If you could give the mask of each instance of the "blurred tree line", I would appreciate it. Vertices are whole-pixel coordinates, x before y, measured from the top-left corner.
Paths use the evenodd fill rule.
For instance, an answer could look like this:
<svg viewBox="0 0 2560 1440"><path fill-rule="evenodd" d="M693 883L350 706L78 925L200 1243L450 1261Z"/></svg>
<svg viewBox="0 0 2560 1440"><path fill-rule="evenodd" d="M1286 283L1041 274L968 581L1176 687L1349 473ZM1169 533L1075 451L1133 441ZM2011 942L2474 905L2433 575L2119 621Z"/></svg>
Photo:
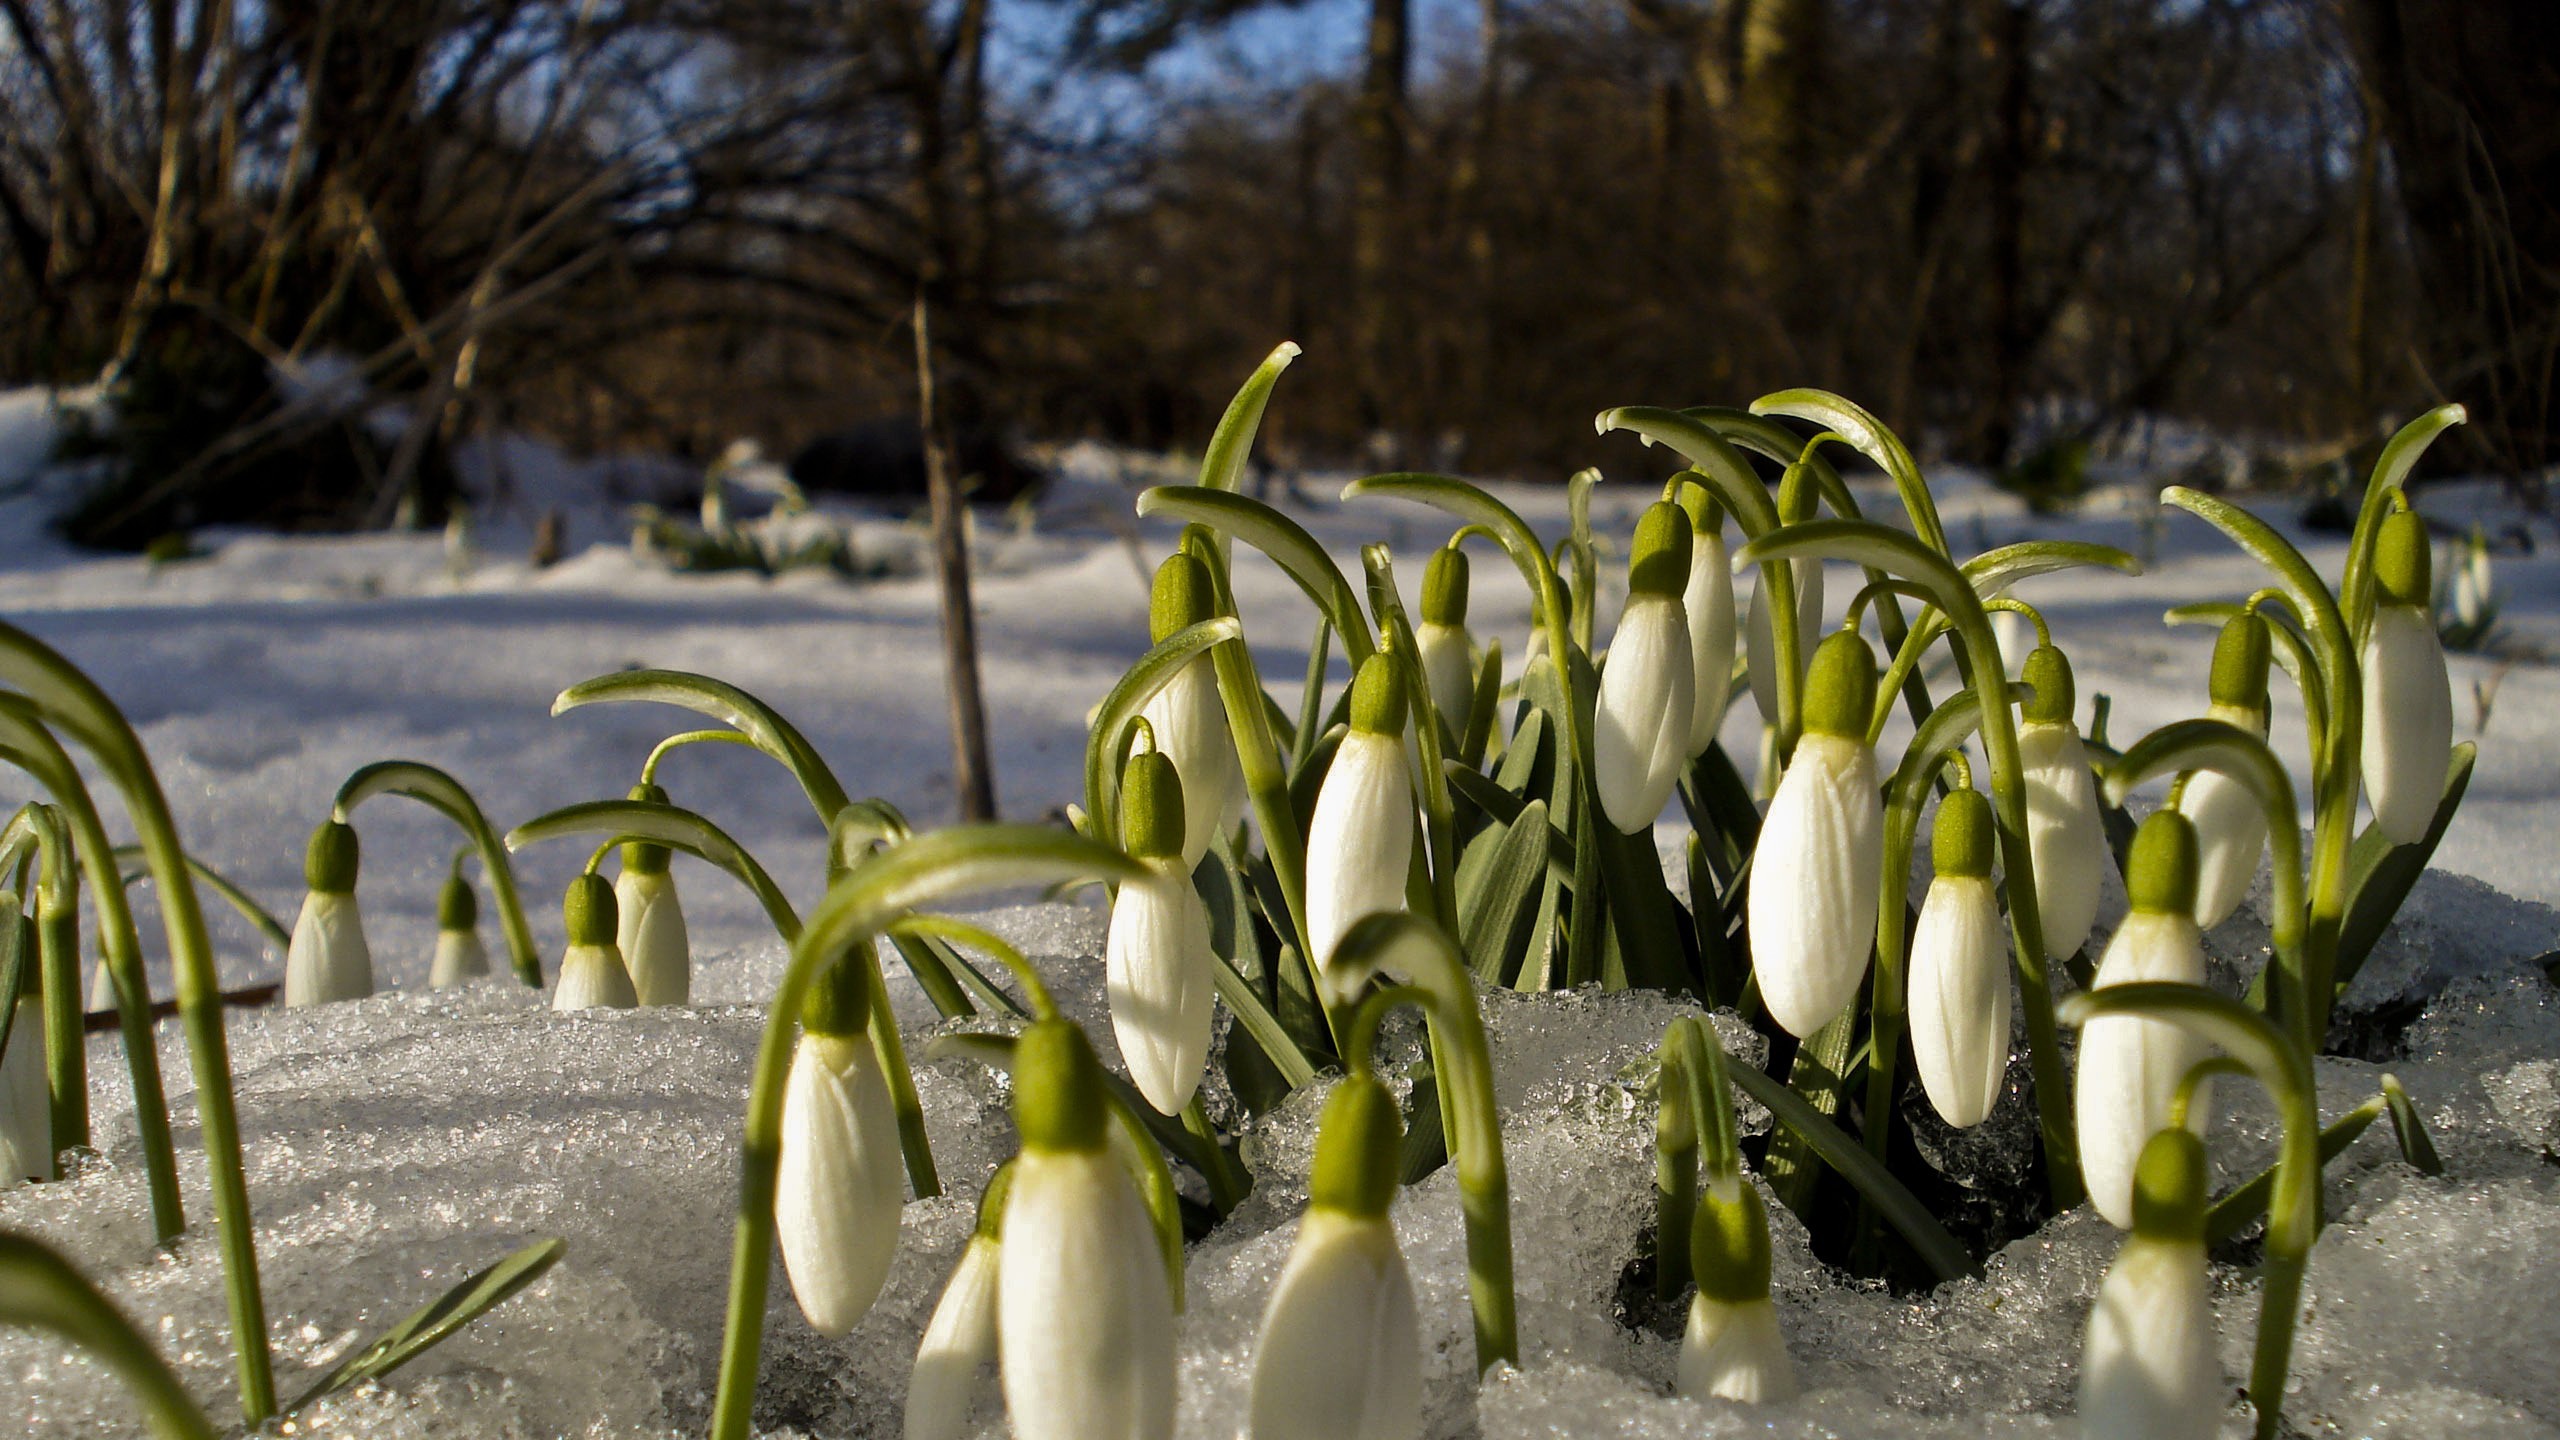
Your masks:
<svg viewBox="0 0 2560 1440"><path fill-rule="evenodd" d="M2158 418L2193 421L2313 458L2365 448L2388 419L2448 397L2474 406L2459 464L2520 476L2552 463L2560 378L2560 6L2533 0L1477 0L1463 28L1409 0L1363 0L1344 62L1274 80L1220 38L1257 0L0 0L0 382L109 380L126 403L106 481L70 519L83 538L137 545L173 522L247 512L289 523L357 525L441 510L455 441L516 426L583 448L643 447L706 459L742 433L786 451L849 422L912 408L915 298L929 301L947 411L959 428L1195 445L1251 361L1282 337L1308 347L1272 436L1284 458L1550 476L1589 457L1588 416L1613 402L1728 403L1789 383L1852 393L1940 453L2025 474ZM330 384L401 396L400 424L355 424ZM1316 16L1254 34L1329 34Z"/></svg>

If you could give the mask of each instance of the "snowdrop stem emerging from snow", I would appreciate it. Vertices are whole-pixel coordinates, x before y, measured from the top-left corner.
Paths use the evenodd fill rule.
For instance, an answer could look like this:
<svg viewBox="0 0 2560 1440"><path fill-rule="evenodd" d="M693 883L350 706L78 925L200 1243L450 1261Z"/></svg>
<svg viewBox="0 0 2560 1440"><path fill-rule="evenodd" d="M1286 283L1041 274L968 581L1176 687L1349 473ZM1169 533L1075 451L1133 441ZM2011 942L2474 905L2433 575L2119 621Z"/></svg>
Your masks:
<svg viewBox="0 0 2560 1440"><path fill-rule="evenodd" d="M2216 1046L2247 1069L2274 1101L2282 1120L2280 1153L2268 1215L2261 1312L2248 1390L2257 1413L2257 1440L2273 1440L2277 1433L2307 1258L2320 1226L2320 1129L2310 1056L2265 1017L2237 1002L2199 986L2137 981L2074 995L2061 1010L2064 1021L2079 1027L2100 1016L2138 1016L2179 1025Z"/></svg>
<svg viewBox="0 0 2560 1440"><path fill-rule="evenodd" d="M882 933L906 911L974 891L1072 881L1139 879L1145 872L1117 850L1063 831L1029 825L966 825L916 838L881 855L832 884L797 940L771 1003L751 1082L741 1153L741 1195L711 1432L712 1440L744 1440L749 1431L771 1268L784 1093L801 1005L816 974Z"/></svg>
<svg viewBox="0 0 2560 1440"><path fill-rule="evenodd" d="M1508 1180L1488 1044L1473 985L1462 956L1437 925L1408 913L1377 913L1356 923L1337 947L1335 964L1346 977L1385 971L1410 978L1435 1041L1435 1063L1442 1095L1451 1098L1450 1148L1458 1175L1467 1246L1478 1372L1518 1360Z"/></svg>
<svg viewBox="0 0 2560 1440"><path fill-rule="evenodd" d="M1691 1280L1690 1236L1701 1185L1724 1185L1740 1177L1741 1167L1730 1088L1721 1042L1703 1016L1682 1016L1670 1021L1658 1052L1660 1108L1656 1134L1657 1192L1656 1295L1665 1301L1675 1299Z"/></svg>
<svg viewBox="0 0 2560 1440"><path fill-rule="evenodd" d="M0 855L23 854L31 846L39 862L34 895L40 986L43 998L44 1032L12 1042L41 1044L46 1055L52 1152L90 1144L84 1024L79 979L79 921L75 855L67 821L58 807L30 801L12 817L0 838ZM17 860L0 863L0 873L14 870Z"/></svg>
<svg viewBox="0 0 2560 1440"><path fill-rule="evenodd" d="M453 822L478 847L516 975L530 988L543 987L538 953L521 904L507 850L468 791L446 772L415 761L387 760L369 764L352 773L341 786L333 802L332 818L343 824L350 822L355 808L374 794L401 794L424 803Z"/></svg>

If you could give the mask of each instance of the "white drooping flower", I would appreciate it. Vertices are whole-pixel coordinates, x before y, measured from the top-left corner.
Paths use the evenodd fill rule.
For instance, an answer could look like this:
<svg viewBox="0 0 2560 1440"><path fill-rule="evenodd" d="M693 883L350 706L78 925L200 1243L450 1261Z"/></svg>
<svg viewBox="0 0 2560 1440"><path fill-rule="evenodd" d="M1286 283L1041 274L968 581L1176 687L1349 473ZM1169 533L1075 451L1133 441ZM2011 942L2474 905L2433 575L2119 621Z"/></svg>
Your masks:
<svg viewBox="0 0 2560 1440"><path fill-rule="evenodd" d="M1173 1299L1162 1252L1136 1186L1110 1148L1102 1072L1081 1032L1068 1021L1035 1021L1018 1040L1013 1065L1015 1115L1022 1146L1002 1220L1003 1248L998 1285L998 1339L1003 1389L1013 1434L1020 1440L1168 1440L1174 1428Z"/></svg>
<svg viewBox="0 0 2560 1440"><path fill-rule="evenodd" d="M998 1169L981 1195L976 1227L922 1335L905 1402L902 1440L960 1440L966 1432L982 1369L996 1360L998 1342L997 1311L1001 1253L1001 1221L1014 1170L1010 1163Z"/></svg>
<svg viewBox="0 0 2560 1440"><path fill-rule="evenodd" d="M1702 754L1715 739L1730 702L1737 635L1731 563L1721 530L1722 508L1701 487L1688 490L1692 543L1689 575L1681 597L1689 628L1694 673L1691 728L1686 749L1690 759ZM1813 569L1809 561L1800 569Z"/></svg>
<svg viewBox="0 0 2560 1440"><path fill-rule="evenodd" d="M802 1313L814 1330L831 1337L845 1334L862 1318L879 1294L898 1245L904 1181L903 1156L888 1084L865 1032L873 999L863 960L851 956L818 979L802 1012L802 1028L786 1083L775 1205L776 1229L784 1266Z"/></svg>
<svg viewBox="0 0 2560 1440"><path fill-rule="evenodd" d="M1243 815L1245 796L1240 764L1210 655L1202 654L1184 665L1140 711L1153 733L1156 748L1172 761L1189 800L1182 857L1185 867L1195 867L1218 835L1232 831ZM1158 567L1151 600L1150 631L1156 643L1217 614L1213 582L1205 565L1187 552L1177 552Z"/></svg>
<svg viewBox="0 0 2560 1440"><path fill-rule="evenodd" d="M477 929L478 900L470 884L458 873L449 877L439 898L437 934L429 979L431 989L448 989L491 973L486 950Z"/></svg>
<svg viewBox="0 0 2560 1440"><path fill-rule="evenodd" d="M1407 707L1404 676L1395 656L1380 652L1363 661L1355 677L1349 708L1350 727L1327 770L1313 813L1307 847L1307 920L1320 978L1331 986L1333 954L1342 936L1369 914L1403 909L1415 830L1414 801L1403 741Z"/></svg>
<svg viewBox="0 0 2560 1440"><path fill-rule="evenodd" d="M1936 870L1913 935L1909 970L1908 1023L1915 1064L1932 1107L1951 1126L1964 1129L1983 1122L1997 1103L2006 1077L2011 1005L2007 938L1990 874L1994 824L1989 802L1978 791L1965 787L1952 790L1939 806L1931 857Z"/></svg>
<svg viewBox="0 0 2560 1440"><path fill-rule="evenodd" d="M2183 1128L2155 1134L2143 1149L2133 1203L2133 1230L2102 1281L2085 1334L2078 1407L2087 1440L2211 1440L2218 1432L2227 1394L2214 1329L2205 1250L2205 1157L2202 1142Z"/></svg>
<svg viewBox="0 0 2560 1440"><path fill-rule="evenodd" d="M2460 546L2451 591L2451 610L2454 623L2469 639L2462 643L2476 644L2487 632L2499 610L2502 597L2496 585L2488 540L2477 524Z"/></svg>
<svg viewBox="0 0 2560 1440"><path fill-rule="evenodd" d="M2074 722L2075 694L2070 663L2060 650L2042 645L2030 653L2021 677L2035 692L2023 711L2018 737L2029 847L2046 958L2060 959L2078 953L2092 929L2099 902L2099 877L2109 860L2095 779L2083 740Z"/></svg>
<svg viewBox="0 0 2560 1440"><path fill-rule="evenodd" d="M1775 724L1778 716L1774 634L1768 613L1766 568L1754 582L1744 626L1747 683L1765 724ZM1798 642L1804 665L1808 666L1823 614L1823 568L1817 561L1802 557L1792 562L1793 582L1797 590Z"/></svg>
<svg viewBox="0 0 2560 1440"><path fill-rule="evenodd" d="M29 956L26 963L27 982L22 985L5 1051L0 1057L0 1190L27 1181L46 1181L56 1177L41 998L33 985L37 979L35 957ZM18 923L13 913L0 916L0 923Z"/></svg>
<svg viewBox="0 0 2560 1440"><path fill-rule="evenodd" d="M618 913L617 942L640 1006L683 1005L689 1001L691 969L688 933L665 846L634 841L621 847L621 872L614 885ZM631 791L631 799L666 803L666 793L657 785L644 783Z"/></svg>
<svg viewBox="0 0 2560 1440"><path fill-rule="evenodd" d="M373 972L354 890L358 867L358 842L352 827L332 819L316 829L306 852L306 878L309 888L289 944L284 989L285 1004L290 1007L366 998L374 993Z"/></svg>
<svg viewBox="0 0 2560 1440"><path fill-rule="evenodd" d="M1791 1034L1808 1037L1848 1006L1866 972L1875 934L1882 862L1882 809L1876 760L1864 737L1878 682L1874 657L1863 637L1843 630L1818 646L1804 704L1805 729L1763 820L1746 899L1752 963L1769 1015Z"/></svg>
<svg viewBox="0 0 2560 1440"><path fill-rule="evenodd" d="M1692 1226L1690 1256L1697 1283L1681 1345L1677 1371L1678 1393L1692 1399L1719 1398L1747 1404L1779 1403L1795 1398L1799 1388L1770 1293L1771 1265L1765 1203L1747 1179L1727 1177L1702 1186Z"/></svg>
<svg viewBox="0 0 2560 1440"><path fill-rule="evenodd" d="M553 1008L561 1012L590 1008L634 1008L639 1001L616 941L617 907L612 886L590 871L573 880L564 898L564 919L568 942L553 995Z"/></svg>
<svg viewBox="0 0 2560 1440"><path fill-rule="evenodd" d="M2082 1174L2094 1208L2119 1229L2134 1226L2136 1169L2149 1138L2169 1125L2177 1094L2189 1071L2210 1053L2202 1040L2171 1022L2135 1016L2101 1016L2084 1027L2078 1050L2075 1103ZM2197 841L2193 824L2180 812L2163 808L2144 820L2132 844L2126 877L2132 910L2111 939L2095 973L2094 988L2147 981L2202 985L2206 974L2201 939L2193 914ZM2201 1135L2209 1110L2210 1080L2195 1085L2187 1117L2188 1127Z"/></svg>
<svg viewBox="0 0 2560 1440"><path fill-rule="evenodd" d="M2243 782L2213 769L2187 773L2177 806L2194 824L2197 842L2197 882L2193 915L2199 927L2208 929L2225 921L2244 900L2269 841L2266 811L2256 796ZM2216 643L2209 685L2211 702L2206 716L2262 738L2267 734L2270 643L2266 620L2245 613L2227 621Z"/></svg>
<svg viewBox="0 0 2560 1440"><path fill-rule="evenodd" d="M1255 1355L1250 1404L1251 1440L1414 1440L1421 1432L1421 1343L1415 1293L1388 1214L1398 1182L1400 1127L1393 1099L1373 1077L1356 1074L1337 1087L1325 1106L1311 1179L1310 1201L1286 1264L1266 1306Z"/></svg>
<svg viewBox="0 0 2560 1440"><path fill-rule="evenodd" d="M1159 752L1143 751L1130 757L1121 794L1123 847L1149 871L1147 877L1123 882L1113 902L1106 944L1106 984L1113 1032L1132 1081L1151 1106L1167 1116L1178 1114L1195 1093L1205 1069L1212 1036L1214 982L1207 912L1178 854L1184 827L1183 791L1173 764Z"/></svg>
<svg viewBox="0 0 2560 1440"><path fill-rule="evenodd" d="M1677 505L1658 501L1640 518L1631 550L1628 597L1599 677L1593 724L1593 777L1604 816L1623 834L1648 830L1669 799L1688 754L1695 686L1695 659L1682 595L1690 572L1689 520Z"/></svg>
<svg viewBox="0 0 2560 1440"><path fill-rule="evenodd" d="M2424 838L2442 796L2452 738L2452 709L2446 659L2430 610L2430 557L2423 523L2414 512L2402 510L2382 522L2374 556L2375 608L2361 658L2363 710L2362 747L2363 784L2377 830L2395 844L2412 844Z"/></svg>
<svg viewBox="0 0 2560 1440"><path fill-rule="evenodd" d="M1473 707L1477 664L1473 639L1467 628L1469 577L1467 557L1453 544L1434 552L1425 569L1419 623L1415 633L1421 666L1434 708L1454 736L1464 738Z"/></svg>

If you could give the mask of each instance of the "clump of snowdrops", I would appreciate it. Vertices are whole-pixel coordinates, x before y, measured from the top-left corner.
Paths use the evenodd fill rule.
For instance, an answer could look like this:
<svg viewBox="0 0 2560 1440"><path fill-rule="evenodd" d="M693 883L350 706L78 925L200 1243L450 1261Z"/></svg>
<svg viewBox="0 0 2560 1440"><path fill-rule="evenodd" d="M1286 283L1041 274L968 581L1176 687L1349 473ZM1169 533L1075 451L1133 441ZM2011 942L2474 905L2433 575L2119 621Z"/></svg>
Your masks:
<svg viewBox="0 0 2560 1440"><path fill-rule="evenodd" d="M1642 1268L1667 1307L1687 1298L1678 1383L1687 1394L1777 1404L1796 1384L1770 1291L1769 1206L1792 1209L1840 1264L1915 1286L1973 1273L1994 1237L1957 1238L1919 1197L1952 1185L1891 1131L1911 1102L1959 1129L2029 1104L2043 1213L2088 1204L2129 1234L2088 1326L2081 1405L2092 1435L2207 1436L2227 1396L2206 1299L2206 1245L2263 1223L2262 1303L2248 1388L2261 1436L2274 1435L2323 1162L2387 1113L2412 1164L2435 1159L2396 1084L2322 1132L2310 1073L2340 995L2422 870L2469 778L2470 746L2453 747L2426 537L2399 484L2454 408L2415 421L2383 453L2335 591L2278 534L2236 505L2177 488L2162 497L2212 524L2266 568L2266 588L2168 617L2222 627L2193 718L2116 749L2086 723L2065 643L2019 590L2064 567L2140 568L2109 546L2042 540L1957 558L1918 465L1873 416L1825 392L1781 391L1747 408L1603 413L1678 458L1625 544L1624 605L1599 648L1604 542L1589 522L1594 471L1573 478L1569 530L1553 547L1496 497L1454 478L1395 473L1351 484L1345 502L1431 507L1454 525L1425 567L1414 624L1384 545L1365 547L1358 588L1295 521L1237 491L1244 459L1292 345L1248 381L1208 446L1199 484L1147 491L1138 511L1184 523L1153 581L1150 648L1095 709L1074 828L984 824L918 834L886 801L854 799L798 729L753 696L705 675L628 671L572 685L555 704L670 703L712 720L653 749L627 797L578 804L517 826L505 848L577 835L596 847L567 897L557 1005L683 1004L691 963L667 857L682 850L748 887L789 945L748 1093L736 1242L712 1434L747 1433L774 1252L811 1327L840 1335L875 1301L899 1239L901 1206L942 1186L880 966L892 954L944 1016L986 1019L936 1047L1007 1071L1022 1150L985 1187L976 1228L925 1332L908 1397L909 1437L960 1434L990 1361L1017 1435L1169 1435L1184 1242L1234 1209L1254 1183L1233 1135L1300 1087L1340 1073L1320 1124L1310 1201L1257 1346L1250 1423L1257 1437L1414 1435L1421 1419L1418 1315L1392 1224L1399 1179L1452 1164L1462 1191L1477 1367L1518 1361L1506 1166L1478 997L1485 988L1646 987L1691 998L1657 1057L1657 1223ZM371 989L355 901L354 807L373 793L410 794L455 819L484 863L520 978L541 984L501 844L458 783L409 761L352 776L310 846L311 895L293 937L288 1000L321 1001ZM827 891L803 917L750 854L658 783L667 755L706 741L754 746L790 771L827 830ZM1126 1075L1111 1074L1007 941L941 910L973 892L1100 883L1109 897L1108 1000ZM265 1358L220 1038L198 921L180 970L226 1213L244 1377ZM13 1313L107 1349L161 1414L186 1408L150 1351L53 1258L12 1241ZM1229 578L1238 541L1280 565L1319 614L1294 715L1264 685ZM2218 1198L2207 1193L2212 1081L2237 1074L2267 1088L2284 1120L2278 1164ZM149 770L104 698L43 670L0 670L0 745L16 716L95 726L118 780ZM2199 930L2228 913L2262 862L2272 869L2270 963L2241 996L2206 987ZM1523 664L1469 629L1470 544L1516 567L1534 606ZM43 924L95 819L64 803L25 818L42 852L36 931L47 1004L68 971ZM2265 741L2276 672L2299 691L2312 761L2306 844L2294 781ZM1428 1046L1402 1106L1377 1072L1381 1016L1418 1006ZM440 913L438 983L474 970L476 905L457 860ZM1868 519L1832 463L1845 452L1890 477L1902 523ZM1761 719L1758 796L1716 738L1744 692ZM2101 865L2122 872L2132 912L2092 958ZM1730 1063L1707 1012L1769 1037L1766 1067ZM143 830L156 879L193 894L160 812ZM1991 624L2008 611L2037 639L2011 676ZM1765 1145L1738 1138L1735 1089L1775 1117ZM1656 850L1665 810L1684 822L1677 893ZM1908 877L1925 818L1934 875L1915 908ZM2008 1085L2013 989L2032 1083ZM107 937L119 997L143 998L137 964ZM1212 1203L1185 1214L1175 1172L1194 1173ZM2155 782L2166 794L2138 825L2125 802ZM1897 708L1913 730L1894 756L1879 750ZM1338 646L1352 681L1323 683ZM0 630L0 667L28 652Z"/></svg>

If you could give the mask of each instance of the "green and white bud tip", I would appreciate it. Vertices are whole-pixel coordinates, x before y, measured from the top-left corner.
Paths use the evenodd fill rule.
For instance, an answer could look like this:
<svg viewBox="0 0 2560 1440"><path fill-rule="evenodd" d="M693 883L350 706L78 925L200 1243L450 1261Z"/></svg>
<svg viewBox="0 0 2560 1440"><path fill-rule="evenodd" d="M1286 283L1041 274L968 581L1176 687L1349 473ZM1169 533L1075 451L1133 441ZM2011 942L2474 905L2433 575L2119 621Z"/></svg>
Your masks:
<svg viewBox="0 0 2560 1440"><path fill-rule="evenodd" d="M1186 828L1185 802L1181 781L1171 759L1160 751L1149 749L1130 754L1124 774L1121 796L1122 846L1131 856L1141 859L1175 858L1181 855Z"/></svg>
<svg viewBox="0 0 2560 1440"><path fill-rule="evenodd" d="M1864 740L1873 710L1879 674L1872 650L1862 635L1845 629L1824 639L1814 652L1803 703L1803 728L1808 732Z"/></svg>
<svg viewBox="0 0 2560 1440"><path fill-rule="evenodd" d="M2209 682L2209 698L2215 704L2263 715L2268 707L2268 682L2272 648L2266 620L2253 613L2243 613L2226 622L2216 641Z"/></svg>
<svg viewBox="0 0 2560 1440"><path fill-rule="evenodd" d="M1638 521L1630 551L1628 582L1630 592L1678 599L1688 584L1693 539L1688 514L1673 502L1659 501L1649 506Z"/></svg>
<svg viewBox="0 0 2560 1440"><path fill-rule="evenodd" d="M2146 1142L2137 1165L2133 1195L2133 1233L2147 1240L2201 1244L2207 1219L2207 1158L2203 1140L2184 1125L2159 1130Z"/></svg>
<svg viewBox="0 0 2560 1440"><path fill-rule="evenodd" d="M2022 668L2021 679L2034 692L2023 708L2023 718L2030 723L2071 723L2076 710L2076 689L2072 668L2062 650L2050 645L2041 645L2032 650Z"/></svg>
<svg viewBox="0 0 2560 1440"><path fill-rule="evenodd" d="M438 930L449 932L468 932L474 930L478 921L479 904L473 887L460 874L448 877L439 896L437 915Z"/></svg>
<svg viewBox="0 0 2560 1440"><path fill-rule="evenodd" d="M1689 520L1693 541L1720 532L1724 514L1723 505L1701 479L1689 479L1697 472L1684 472L1682 479L1687 482L1678 485L1679 503Z"/></svg>
<svg viewBox="0 0 2560 1440"><path fill-rule="evenodd" d="M563 908L564 924L569 945L610 947L616 944L618 907L611 884L598 875L588 871L574 878L564 895Z"/></svg>
<svg viewBox="0 0 2560 1440"><path fill-rule="evenodd" d="M1216 611L1214 587L1205 563L1186 551L1179 551L1162 563L1156 573L1151 594L1150 631L1153 642L1158 643L1192 625L1213 617Z"/></svg>
<svg viewBox="0 0 2560 1440"><path fill-rule="evenodd" d="M324 822L313 832L306 853L305 871L307 887L312 891L336 894L352 894L355 888L359 866L359 845L356 831L346 823L332 819Z"/></svg>
<svg viewBox="0 0 2560 1440"><path fill-rule="evenodd" d="M2413 511L2402 509L2384 519L2377 533L2372 572L2378 604L2428 607L2432 600L2432 563L2428 536L2423 520Z"/></svg>
<svg viewBox="0 0 2560 1440"><path fill-rule="evenodd" d="M1083 1031L1071 1021L1048 1018L1034 1023L1021 1034L1015 1049L1012 1072L1014 1115L1024 1151L1093 1152L1104 1148L1108 1125L1105 1076Z"/></svg>
<svg viewBox="0 0 2560 1440"><path fill-rule="evenodd" d="M1354 1074L1339 1084L1324 1106L1312 1166L1310 1190L1310 1207L1333 1209L1355 1217L1376 1218L1386 1215L1400 1180L1403 1127L1393 1096L1373 1076Z"/></svg>
<svg viewBox="0 0 2560 1440"><path fill-rule="evenodd" d="M836 963L823 969L813 978L802 1002L800 1018L804 1034L848 1039L862 1035L868 1025L873 997L866 966L858 955L850 953Z"/></svg>
<svg viewBox="0 0 2560 1440"><path fill-rule="evenodd" d="M1991 869L1995 829L1991 803L1980 791L1966 787L1952 790L1941 803L1934 821L1932 859L1936 875L1943 877L1987 878Z"/></svg>
<svg viewBox="0 0 2560 1440"><path fill-rule="evenodd" d="M620 856L622 869L629 874L663 874L669 870L670 851L668 847L656 843L634 841L623 844ZM669 796L661 786L645 782L632 787L627 797L633 801L666 804Z"/></svg>
<svg viewBox="0 0 2560 1440"><path fill-rule="evenodd" d="M1718 1185L1705 1186L1699 1196L1691 1233L1691 1263L1700 1296L1732 1305L1769 1299L1771 1282L1771 1250L1765 1205L1757 1190L1745 1179L1733 1185L1731 1195L1720 1194Z"/></svg>
<svg viewBox="0 0 2560 1440"><path fill-rule="evenodd" d="M1456 627L1466 625L1469 600L1469 563L1463 551L1452 544L1435 552L1425 566L1420 612L1423 623Z"/></svg>
<svg viewBox="0 0 2560 1440"><path fill-rule="evenodd" d="M1408 704L1402 663L1383 649L1363 660L1355 676L1349 706L1349 720L1352 731L1400 737L1405 725Z"/></svg>
<svg viewBox="0 0 2560 1440"><path fill-rule="evenodd" d="M2194 824L2180 812L2165 808L2155 811L2140 824L2129 851L2126 880L2131 910L2141 913L2188 915L2193 910L2197 887L2199 844Z"/></svg>

